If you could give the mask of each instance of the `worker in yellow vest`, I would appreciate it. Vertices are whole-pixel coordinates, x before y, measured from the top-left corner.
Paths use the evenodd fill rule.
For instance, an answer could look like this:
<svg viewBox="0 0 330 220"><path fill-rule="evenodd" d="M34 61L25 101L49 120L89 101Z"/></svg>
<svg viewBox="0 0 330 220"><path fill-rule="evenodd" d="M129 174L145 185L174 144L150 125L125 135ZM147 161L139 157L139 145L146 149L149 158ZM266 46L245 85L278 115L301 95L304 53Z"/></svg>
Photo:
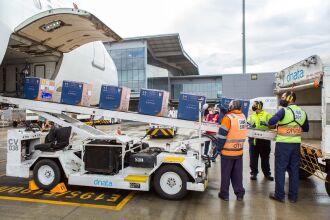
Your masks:
<svg viewBox="0 0 330 220"><path fill-rule="evenodd" d="M250 169L251 169L250 175L251 173L250 180L257 180L258 168L258 160L260 155L261 161L261 168L266 179L273 182L274 178L271 175L269 160L271 149L271 144L270 140L261 139L257 138L249 138ZM248 121L249 125L254 128L264 130L269 130L268 126L268 122L272 115L263 110L263 101L254 101L252 106L253 114L249 116Z"/></svg>
<svg viewBox="0 0 330 220"><path fill-rule="evenodd" d="M229 104L229 112L225 114L222 120L217 137L218 141L217 149L217 153L221 153L221 182L220 191L218 195L219 198L225 201L229 201L229 186L231 182L238 201L242 201L244 196L245 192L242 181L243 171L243 162L242 158L243 154L243 147L245 140L247 136L247 124L246 119L244 115L241 111L240 100L232 100Z"/></svg>
<svg viewBox="0 0 330 220"><path fill-rule="evenodd" d="M275 193L271 193L269 197L274 200L281 202L285 202L285 193L284 189L285 185L285 174L287 170L289 174L289 189L288 198L290 202L295 203L298 197L299 180L300 158L300 154L301 136L302 132L309 132L309 125L307 115L302 109L295 104L296 98L296 94L291 91L283 94L280 100L280 105L283 107L270 119L268 124L271 126L277 124L276 148L275 151Z"/></svg>

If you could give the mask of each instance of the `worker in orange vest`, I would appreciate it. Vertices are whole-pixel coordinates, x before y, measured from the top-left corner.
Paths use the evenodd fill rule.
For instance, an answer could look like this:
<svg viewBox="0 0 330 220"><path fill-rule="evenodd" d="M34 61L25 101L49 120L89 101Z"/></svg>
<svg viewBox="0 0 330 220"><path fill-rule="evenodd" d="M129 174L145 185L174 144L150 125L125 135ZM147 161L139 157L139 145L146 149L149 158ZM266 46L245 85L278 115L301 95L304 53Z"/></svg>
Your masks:
<svg viewBox="0 0 330 220"><path fill-rule="evenodd" d="M229 201L229 190L230 180L231 182L238 201L242 201L244 197L245 191L242 181L243 171L243 162L242 158L243 154L243 147L247 134L247 125L246 118L241 111L241 106L239 100L232 100L229 104L229 110L224 116L217 136L218 140L217 150L219 154L221 151L221 182L220 191L218 195L219 198L225 201Z"/></svg>

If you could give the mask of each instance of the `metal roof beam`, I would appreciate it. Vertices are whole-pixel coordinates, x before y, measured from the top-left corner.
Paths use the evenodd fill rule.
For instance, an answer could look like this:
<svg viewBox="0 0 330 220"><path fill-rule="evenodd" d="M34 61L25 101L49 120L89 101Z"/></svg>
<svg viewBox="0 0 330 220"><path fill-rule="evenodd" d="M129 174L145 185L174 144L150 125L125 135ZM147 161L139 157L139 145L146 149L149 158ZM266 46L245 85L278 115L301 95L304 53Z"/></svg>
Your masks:
<svg viewBox="0 0 330 220"><path fill-rule="evenodd" d="M155 52L154 50L154 55L157 57L161 57L174 56L183 55L182 52L178 51L174 52L175 51L171 52L170 51L168 52Z"/></svg>

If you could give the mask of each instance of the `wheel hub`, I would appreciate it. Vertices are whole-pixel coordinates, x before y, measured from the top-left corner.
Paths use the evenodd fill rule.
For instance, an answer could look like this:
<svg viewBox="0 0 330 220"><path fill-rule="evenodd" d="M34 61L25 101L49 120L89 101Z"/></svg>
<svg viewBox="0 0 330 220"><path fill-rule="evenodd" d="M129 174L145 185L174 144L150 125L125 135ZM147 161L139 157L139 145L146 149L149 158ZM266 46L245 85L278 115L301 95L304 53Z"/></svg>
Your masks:
<svg viewBox="0 0 330 220"><path fill-rule="evenodd" d="M163 174L160 179L160 186L162 190L166 193L170 195L174 195L180 192L182 188L183 185L181 177L176 173L170 171Z"/></svg>
<svg viewBox="0 0 330 220"><path fill-rule="evenodd" d="M176 184L176 182L174 178L168 178L167 184L171 187L174 187Z"/></svg>
<svg viewBox="0 0 330 220"><path fill-rule="evenodd" d="M55 173L53 169L48 165L44 165L40 167L38 171L38 178L41 184L42 183L44 185L48 185L52 184L55 179Z"/></svg>

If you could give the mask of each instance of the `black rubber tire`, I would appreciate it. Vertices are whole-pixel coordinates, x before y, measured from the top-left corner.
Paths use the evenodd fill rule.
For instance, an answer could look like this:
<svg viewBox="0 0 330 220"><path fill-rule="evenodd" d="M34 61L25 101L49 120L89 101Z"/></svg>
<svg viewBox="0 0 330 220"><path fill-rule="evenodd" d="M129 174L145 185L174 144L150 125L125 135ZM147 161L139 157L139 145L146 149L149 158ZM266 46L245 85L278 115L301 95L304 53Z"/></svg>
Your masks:
<svg viewBox="0 0 330 220"><path fill-rule="evenodd" d="M187 188L187 183L189 179L187 174L185 170L184 170L180 167L176 165L170 164L163 166L156 171L153 181L154 189L159 195L161 198L169 200L178 200L183 199L186 195L188 191ZM160 185L160 180L163 174L169 172L173 172L177 174L178 174L181 179L182 183L182 187L181 190L177 193L172 195L167 193L163 191Z"/></svg>
<svg viewBox="0 0 330 220"><path fill-rule="evenodd" d="M312 174L300 168L299 171L299 177L301 180L306 179L311 176L312 176Z"/></svg>
<svg viewBox="0 0 330 220"><path fill-rule="evenodd" d="M49 190L53 189L60 181L61 179L61 171L58 165L55 161L48 159L43 159L39 161L38 161L33 170L33 178L37 186L42 189ZM43 165L47 165L49 166L53 169L55 177L53 182L51 184L47 185L42 184L39 180L38 177L38 171L40 167L45 166Z"/></svg>
<svg viewBox="0 0 330 220"><path fill-rule="evenodd" d="M325 182L325 188L329 197L330 197L330 171L328 171L327 176L326 178L327 182Z"/></svg>

